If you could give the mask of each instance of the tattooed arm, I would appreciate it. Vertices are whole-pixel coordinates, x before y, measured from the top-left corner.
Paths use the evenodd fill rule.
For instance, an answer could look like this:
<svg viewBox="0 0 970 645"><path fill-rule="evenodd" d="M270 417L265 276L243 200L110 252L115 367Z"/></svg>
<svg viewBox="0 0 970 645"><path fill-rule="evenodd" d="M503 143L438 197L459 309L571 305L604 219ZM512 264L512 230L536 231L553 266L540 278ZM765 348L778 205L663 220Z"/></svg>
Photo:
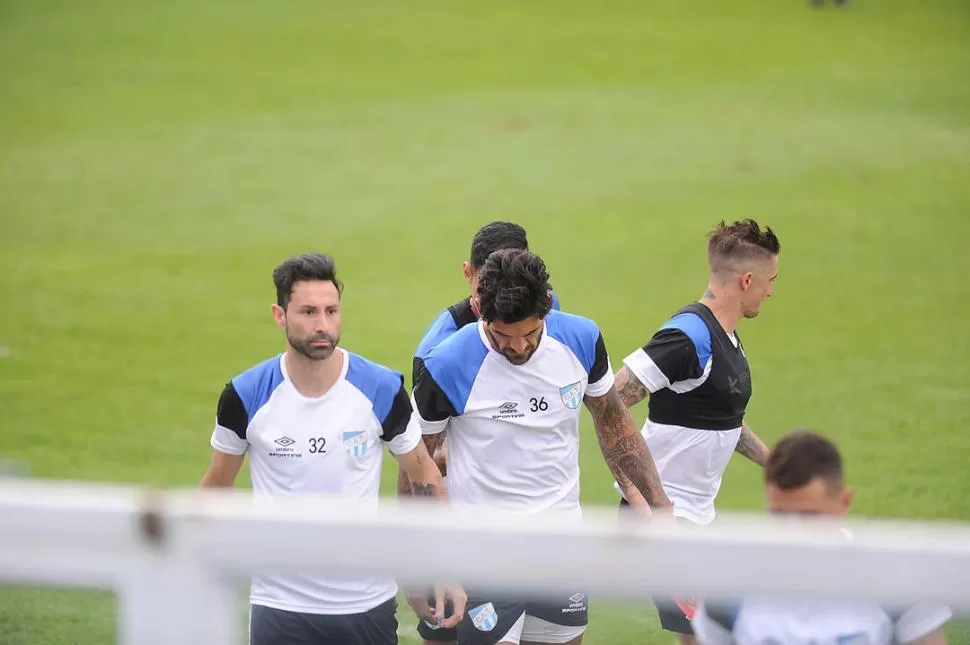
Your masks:
<svg viewBox="0 0 970 645"><path fill-rule="evenodd" d="M743 423L741 433L735 451L743 455L755 463L763 467L767 460L769 450L762 440L754 433L746 423Z"/></svg>
<svg viewBox="0 0 970 645"><path fill-rule="evenodd" d="M444 439L445 435L443 431L442 433L431 435L423 435L423 442L429 455L430 455L437 466L443 478L446 473L446 452L444 446ZM399 497L407 497L412 495L412 488L411 481L402 464L398 471L398 481L397 488Z"/></svg>
<svg viewBox="0 0 970 645"><path fill-rule="evenodd" d="M629 408L643 400L649 396L649 391L630 370L627 366L623 366L617 373L615 377L615 384L620 400L625 407Z"/></svg>
<svg viewBox="0 0 970 645"><path fill-rule="evenodd" d="M585 396L584 402L591 414L601 450L612 473L622 488L631 487L639 492L642 497L651 507L660 508L673 506L663 490L656 466L644 440L637 429L634 420L620 398L615 385L600 397Z"/></svg>
<svg viewBox="0 0 970 645"><path fill-rule="evenodd" d="M425 441L420 441L412 451L395 456L400 465L399 492L402 479L409 484L411 494L415 497L435 497L446 499L447 495L440 471L431 456ZM441 435L431 435L435 438Z"/></svg>

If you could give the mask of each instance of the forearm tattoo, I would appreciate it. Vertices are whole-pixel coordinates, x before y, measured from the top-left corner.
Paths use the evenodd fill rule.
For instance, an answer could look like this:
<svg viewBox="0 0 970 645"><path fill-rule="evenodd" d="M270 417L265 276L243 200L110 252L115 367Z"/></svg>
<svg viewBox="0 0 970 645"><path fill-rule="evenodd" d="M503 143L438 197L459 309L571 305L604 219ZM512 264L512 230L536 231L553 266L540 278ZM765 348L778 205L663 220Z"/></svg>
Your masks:
<svg viewBox="0 0 970 645"><path fill-rule="evenodd" d="M614 387L603 397L586 397L586 404L591 413L602 453L613 475L621 485L628 482L638 490L651 506L666 506L670 503L663 489L655 464L643 438L637 430L633 420Z"/></svg>

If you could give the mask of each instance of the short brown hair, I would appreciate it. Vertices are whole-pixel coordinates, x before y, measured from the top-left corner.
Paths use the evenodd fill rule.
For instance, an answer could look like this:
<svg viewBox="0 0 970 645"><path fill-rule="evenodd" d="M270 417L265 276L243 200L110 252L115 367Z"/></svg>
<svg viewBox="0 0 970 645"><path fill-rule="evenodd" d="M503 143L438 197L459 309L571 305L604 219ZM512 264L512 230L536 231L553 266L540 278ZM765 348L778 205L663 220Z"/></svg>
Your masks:
<svg viewBox="0 0 970 645"><path fill-rule="evenodd" d="M727 224L723 221L712 231L708 235L708 259L711 270L716 273L721 273L729 270L736 271L749 262L768 259L780 252L780 242L770 227L761 228L754 219L744 219Z"/></svg>
<svg viewBox="0 0 970 645"><path fill-rule="evenodd" d="M277 304L285 310L290 300L294 283L305 281L331 281L337 289L338 294L342 294L343 288L342 282L337 278L335 266L333 258L329 255L321 253L308 253L287 259L276 268L273 273L273 279L277 294Z"/></svg>
<svg viewBox="0 0 970 645"><path fill-rule="evenodd" d="M841 455L833 442L813 431L801 429L790 433L779 440L770 452L765 467L765 482L784 490L791 490L803 487L816 478L823 478L832 487L841 489L843 482L843 471Z"/></svg>

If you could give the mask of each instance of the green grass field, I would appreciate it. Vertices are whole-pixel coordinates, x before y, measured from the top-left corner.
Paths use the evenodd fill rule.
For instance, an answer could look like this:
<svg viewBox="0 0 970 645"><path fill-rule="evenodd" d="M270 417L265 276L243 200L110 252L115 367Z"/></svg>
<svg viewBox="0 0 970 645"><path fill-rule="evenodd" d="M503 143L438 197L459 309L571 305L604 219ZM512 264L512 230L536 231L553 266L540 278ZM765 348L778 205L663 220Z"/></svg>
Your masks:
<svg viewBox="0 0 970 645"><path fill-rule="evenodd" d="M26 463L35 477L195 486L206 465L216 399L226 379L283 347L269 314L272 269L286 255L318 249L334 254L346 287L343 345L406 372L423 329L442 308L467 293L459 268L478 225L505 217L526 225L534 249L546 259L565 308L598 320L616 366L678 307L701 294L705 283L704 233L719 220L751 216L775 227L783 243L780 278L762 316L740 327L752 365L755 392L748 420L769 441L797 426L817 428L839 440L861 515L970 520L970 347L967 330L970 264L970 5L962 0L859 0L846 10L811 8L798 0L698 0L692 3L540 1L526 3L416 2L161 2L7 0L0 5L0 286L0 457ZM110 595L7 587L0 591L0 641L5 645L94 645L113 641L115 616ZM594 604L587 643L614 645L664 643L650 606ZM738 458L727 471L720 509L760 508L758 471ZM583 497L589 503L614 504L611 481L585 425ZM412 644L414 619L402 610L402 643ZM970 643L970 627L952 626L950 643ZM393 465L386 468L385 491L392 491Z"/></svg>

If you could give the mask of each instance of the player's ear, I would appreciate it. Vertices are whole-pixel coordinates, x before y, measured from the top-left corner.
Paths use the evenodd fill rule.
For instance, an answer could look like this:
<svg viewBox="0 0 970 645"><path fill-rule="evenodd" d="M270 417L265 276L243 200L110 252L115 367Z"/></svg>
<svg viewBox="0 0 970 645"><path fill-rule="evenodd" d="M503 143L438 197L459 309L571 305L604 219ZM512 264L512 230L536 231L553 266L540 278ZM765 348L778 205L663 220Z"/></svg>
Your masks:
<svg viewBox="0 0 970 645"><path fill-rule="evenodd" d="M475 316L479 319L481 318L480 301L480 297L476 296L470 297L470 306Z"/></svg>
<svg viewBox="0 0 970 645"><path fill-rule="evenodd" d="M841 501L843 514L848 514L854 497L854 492L852 488L846 486L842 493L842 497Z"/></svg>
<svg viewBox="0 0 970 645"><path fill-rule="evenodd" d="M285 329L285 312L283 308L278 305L279 304L274 303L271 308L272 313L277 326L281 329Z"/></svg>
<svg viewBox="0 0 970 645"><path fill-rule="evenodd" d="M753 281L754 275L752 272L748 271L741 274L739 279L740 281L740 287L742 291L747 291L751 286Z"/></svg>
<svg viewBox="0 0 970 645"><path fill-rule="evenodd" d="M472 276L472 271L470 263L467 261L462 262L462 268L463 274L466 280L471 284Z"/></svg>

